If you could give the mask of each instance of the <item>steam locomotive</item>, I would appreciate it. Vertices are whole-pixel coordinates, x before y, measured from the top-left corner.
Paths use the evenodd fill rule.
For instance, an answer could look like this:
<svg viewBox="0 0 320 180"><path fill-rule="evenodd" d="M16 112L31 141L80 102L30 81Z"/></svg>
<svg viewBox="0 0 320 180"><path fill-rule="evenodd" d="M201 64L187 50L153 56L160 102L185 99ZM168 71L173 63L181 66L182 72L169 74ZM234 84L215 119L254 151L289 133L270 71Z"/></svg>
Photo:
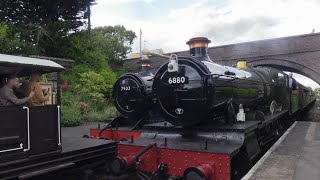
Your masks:
<svg viewBox="0 0 320 180"><path fill-rule="evenodd" d="M310 88L305 87L298 83L290 89L288 83L288 76L283 72L277 69L268 67L251 67L247 65L245 60L239 60L236 67L224 66L214 63L208 55L208 45L211 41L206 38L200 37L190 39L187 43L190 48L190 56L178 56L173 54L169 57L162 55L163 57L170 58L168 62L162 65L154 75L145 70L137 74L127 73L121 76L115 83L113 93L114 103L122 116L113 120L102 129L91 129L91 137L111 139L120 141L118 148L118 157L114 158L108 166L110 172L114 178L121 178L133 174L141 178L146 177L150 179L165 178L193 180L194 179L240 179L261 155L298 117L315 99L314 94Z"/></svg>

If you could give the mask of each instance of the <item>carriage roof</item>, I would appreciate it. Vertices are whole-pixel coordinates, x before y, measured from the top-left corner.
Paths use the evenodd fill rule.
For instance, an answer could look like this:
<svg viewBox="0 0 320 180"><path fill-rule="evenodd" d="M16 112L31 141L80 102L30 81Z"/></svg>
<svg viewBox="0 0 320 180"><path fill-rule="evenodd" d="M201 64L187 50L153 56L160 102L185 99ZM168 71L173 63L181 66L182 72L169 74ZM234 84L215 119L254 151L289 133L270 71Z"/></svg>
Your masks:
<svg viewBox="0 0 320 180"><path fill-rule="evenodd" d="M16 74L20 76L25 76L29 75L33 72L37 72L46 73L63 71L64 67L55 62L49 60L43 59L26 57L9 55L4 54L0 54L0 74L1 76L11 74Z"/></svg>

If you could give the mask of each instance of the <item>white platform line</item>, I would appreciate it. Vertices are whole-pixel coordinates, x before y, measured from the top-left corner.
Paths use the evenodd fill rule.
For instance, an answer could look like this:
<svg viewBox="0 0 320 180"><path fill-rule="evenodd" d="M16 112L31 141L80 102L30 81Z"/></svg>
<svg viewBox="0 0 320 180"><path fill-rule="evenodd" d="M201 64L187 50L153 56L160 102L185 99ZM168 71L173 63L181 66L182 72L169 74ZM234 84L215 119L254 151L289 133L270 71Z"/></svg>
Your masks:
<svg viewBox="0 0 320 180"><path fill-rule="evenodd" d="M291 126L277 141L262 157L250 170L242 179L243 180L249 180L256 170L261 166L268 156L270 156L270 155L282 142L290 132L295 126L297 124L297 120L296 122L294 122Z"/></svg>

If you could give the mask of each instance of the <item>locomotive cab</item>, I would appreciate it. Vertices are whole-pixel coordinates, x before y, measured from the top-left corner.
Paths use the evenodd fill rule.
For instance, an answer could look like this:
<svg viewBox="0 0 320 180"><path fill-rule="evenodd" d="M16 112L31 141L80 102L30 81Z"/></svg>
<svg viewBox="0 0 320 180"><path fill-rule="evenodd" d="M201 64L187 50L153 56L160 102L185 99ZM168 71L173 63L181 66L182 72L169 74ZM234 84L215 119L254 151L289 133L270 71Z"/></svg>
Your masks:
<svg viewBox="0 0 320 180"><path fill-rule="evenodd" d="M4 106L0 107L0 114L1 118L0 125L0 153L1 163L8 161L11 161L24 158L29 158L44 157L49 154L61 152L60 116L60 106L58 101L58 104L53 104L36 107L18 106ZM15 74L20 77L28 76L33 72L49 73L62 71L65 68L54 62L46 60L33 58L21 57L6 55L0 55L0 77L3 79L11 74Z"/></svg>

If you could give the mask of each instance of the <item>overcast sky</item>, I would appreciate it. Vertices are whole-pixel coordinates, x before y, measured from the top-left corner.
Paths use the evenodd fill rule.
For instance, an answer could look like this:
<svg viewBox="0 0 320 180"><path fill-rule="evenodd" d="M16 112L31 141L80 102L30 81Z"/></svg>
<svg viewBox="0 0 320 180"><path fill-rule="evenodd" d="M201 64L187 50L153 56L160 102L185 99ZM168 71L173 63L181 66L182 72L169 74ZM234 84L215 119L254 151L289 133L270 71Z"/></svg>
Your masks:
<svg viewBox="0 0 320 180"><path fill-rule="evenodd" d="M121 24L128 29L135 31L139 36L139 29L142 29L143 36L143 48L152 49L162 48L166 52L186 50L188 48L185 42L192 37L199 36L205 36L212 40L211 46L227 44L294 35L310 33L314 30L320 33L320 22L318 18L320 15L320 0L97 0L97 4L92 7L92 26L116 25ZM302 78L305 85L316 87L315 83L308 79ZM139 48L138 37L133 46L133 52L137 52ZM297 80L301 79L301 76L296 76Z"/></svg>

